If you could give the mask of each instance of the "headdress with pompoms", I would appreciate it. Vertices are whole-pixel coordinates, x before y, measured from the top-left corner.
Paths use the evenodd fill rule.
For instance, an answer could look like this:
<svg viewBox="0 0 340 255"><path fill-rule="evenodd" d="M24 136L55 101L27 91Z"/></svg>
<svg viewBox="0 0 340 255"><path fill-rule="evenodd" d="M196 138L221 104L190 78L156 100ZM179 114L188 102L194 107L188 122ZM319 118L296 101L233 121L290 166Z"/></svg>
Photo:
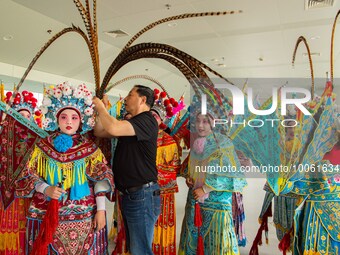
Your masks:
<svg viewBox="0 0 340 255"><path fill-rule="evenodd" d="M35 109L37 105L37 100L34 96L32 92L24 91L22 93L18 92L15 96L12 107L14 109L17 111L26 110L33 114ZM6 93L6 97L4 100L7 104L12 95L12 92L8 92Z"/></svg>
<svg viewBox="0 0 340 255"><path fill-rule="evenodd" d="M182 99L179 104L174 98L169 98L166 92L164 91L160 92L158 89L154 89L154 95L155 101L153 106L151 110L155 111L160 117L163 123L160 125L162 125L162 129L166 128L166 121L170 119L185 107L185 106Z"/></svg>
<svg viewBox="0 0 340 255"><path fill-rule="evenodd" d="M34 115L36 112L35 110L37 106L37 100L34 96L32 92L24 91L22 93L18 92L13 100L12 108L18 112L24 110L30 112L31 116L31 120L33 120ZM7 92L4 100L7 104L8 102L12 96L12 92Z"/></svg>
<svg viewBox="0 0 340 255"><path fill-rule="evenodd" d="M92 94L87 88L85 84L79 84L76 88L68 84L68 81L58 85L53 88L47 90L43 100L42 105L40 109L45 116L43 124L43 128L48 131L53 131L57 130L58 126L57 121L57 117L61 111L67 108L73 109L78 112L81 118L82 123L81 128L82 128L81 133L84 133L92 129L95 123L93 114L94 112L92 102Z"/></svg>

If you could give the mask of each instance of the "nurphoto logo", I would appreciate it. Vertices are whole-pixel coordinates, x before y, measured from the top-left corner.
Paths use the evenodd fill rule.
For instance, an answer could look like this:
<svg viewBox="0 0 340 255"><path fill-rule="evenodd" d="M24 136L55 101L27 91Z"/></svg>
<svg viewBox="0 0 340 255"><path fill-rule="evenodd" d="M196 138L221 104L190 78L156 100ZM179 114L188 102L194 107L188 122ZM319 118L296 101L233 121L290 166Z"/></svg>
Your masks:
<svg viewBox="0 0 340 255"><path fill-rule="evenodd" d="M287 105L293 105L305 115L311 115L311 113L307 110L303 104L308 102L311 98L311 94L309 90L303 88L291 87L281 87L280 92L281 97L280 104L281 116L287 116ZM226 118L213 119L213 128L217 125L240 125L254 127L261 127L268 123L270 123L273 128L276 123L280 123L283 127L295 126L299 123L294 119L285 119L283 120L270 118L266 119L263 118L259 119L253 119L234 122L230 119ZM253 90L249 86L247 89L247 104L250 112L258 116L268 116L274 113L278 107L278 94L279 88L275 87L272 88L272 106L268 109L255 109L253 101ZM221 89L227 89L231 92L233 105L238 107L233 107L233 115L244 115L245 109L245 96L241 89L233 85L227 84L216 84L214 88ZM207 96L203 92L201 99L201 115L207 115ZM299 94L305 95L301 98L288 98L288 94ZM291 122L295 122L292 126ZM289 121L290 125L287 125Z"/></svg>

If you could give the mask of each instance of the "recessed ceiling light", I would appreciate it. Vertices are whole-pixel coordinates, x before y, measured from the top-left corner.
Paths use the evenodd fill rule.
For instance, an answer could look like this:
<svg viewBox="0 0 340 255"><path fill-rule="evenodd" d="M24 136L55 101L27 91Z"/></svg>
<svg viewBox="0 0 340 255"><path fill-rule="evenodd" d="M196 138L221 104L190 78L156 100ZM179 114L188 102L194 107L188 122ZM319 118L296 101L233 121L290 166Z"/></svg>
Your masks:
<svg viewBox="0 0 340 255"><path fill-rule="evenodd" d="M8 41L9 41L15 38L11 35L7 35L3 37L3 40Z"/></svg>
<svg viewBox="0 0 340 255"><path fill-rule="evenodd" d="M218 62L220 60L216 58L214 58L210 60L213 62Z"/></svg>
<svg viewBox="0 0 340 255"><path fill-rule="evenodd" d="M128 36L129 34L121 29L115 29L117 30L105 31L104 30L104 34L108 35L109 36L114 38Z"/></svg>
<svg viewBox="0 0 340 255"><path fill-rule="evenodd" d="M222 63L218 63L220 64L217 64L217 66L222 67L226 67L226 65Z"/></svg>
<svg viewBox="0 0 340 255"><path fill-rule="evenodd" d="M320 39L320 36L314 36L310 37L311 40L315 40Z"/></svg>
<svg viewBox="0 0 340 255"><path fill-rule="evenodd" d="M177 27L178 24L175 22L171 22L173 23L168 23L168 26L172 28Z"/></svg>

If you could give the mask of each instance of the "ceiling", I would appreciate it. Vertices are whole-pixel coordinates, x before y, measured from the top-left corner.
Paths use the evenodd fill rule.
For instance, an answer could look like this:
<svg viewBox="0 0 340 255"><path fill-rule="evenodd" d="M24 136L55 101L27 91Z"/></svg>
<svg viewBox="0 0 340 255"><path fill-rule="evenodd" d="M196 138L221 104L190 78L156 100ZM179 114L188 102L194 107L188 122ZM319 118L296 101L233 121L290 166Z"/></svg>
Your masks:
<svg viewBox="0 0 340 255"><path fill-rule="evenodd" d="M330 70L330 42L333 20L340 6L339 1L335 0L333 7L317 8L305 11L305 0L237 0L215 0L211 1L197 0L157 0L132 1L100 0L97 4L97 12L101 77L103 77L108 67L131 37L145 26L161 18L184 13L231 10L242 10L242 13L223 16L185 19L176 21L172 26L162 24L142 35L136 42L158 42L168 44L190 54L228 78L238 78L242 84L247 78L284 78L289 77L310 79L310 70L305 48L302 44L298 51L295 68L292 68L291 61L296 40L302 34L309 42L311 52L321 54L313 57L315 76L323 78L321 83L315 86L322 88L326 72ZM0 0L1 13L0 18L0 62L8 64L15 70L19 67L26 68L34 56L50 37L64 28L74 24L83 28L83 23L72 0ZM34 70L49 74L53 74L64 79L74 79L93 84L94 80L90 58L86 46L77 34L67 34L55 42L36 63ZM112 83L131 75L149 75L164 85L172 96L178 98L184 92L189 92L189 84L178 70L164 61L155 59L133 61L124 67L111 79ZM335 76L340 77L340 49L339 45L340 37L338 31L335 38L334 50ZM116 87L122 90L129 90L134 83L141 83L155 87L150 81L138 79L124 83ZM103 32L118 29L128 32L129 36L113 38ZM12 81L8 76L20 77L25 69L20 71L9 71L1 78L5 81ZM34 82L46 82L44 76L35 75L27 77ZM266 93L265 86L256 84L261 92ZM12 40L2 40L7 36L13 36ZM54 83L62 82L56 78Z"/></svg>
<svg viewBox="0 0 340 255"><path fill-rule="evenodd" d="M310 83L310 70L305 47L301 46L298 51L295 68L291 65L292 56L296 40L301 35L305 36L313 53L319 53L319 56L313 56L313 60L315 76L320 78L316 83L316 88L321 89L324 84L325 75L330 69L330 42L333 20L340 6L337 0L332 7L319 8L305 10L305 0L204 0L151 0L135 1L99 0L97 4L99 46L101 77L103 77L108 67L131 37L145 26L159 19L184 13L231 10L243 10L240 14L179 20L171 26L165 23L143 34L136 42L158 42L168 44L190 54L231 80L235 79L240 87L248 77L251 86L256 83L256 88L262 96L270 94L270 82L263 82L263 78L281 78L281 84L289 78L302 78L308 87ZM8 88L18 81L35 55L52 35L73 24L83 28L83 23L72 0L0 0L0 77ZM91 85L94 81L90 57L82 40L76 34L67 34L52 45L37 62L24 85L34 91L42 91L41 83L61 83L64 79L83 81ZM112 79L112 83L131 75L149 75L164 85L172 97L179 98L183 92L189 93L189 84L179 71L161 60L149 59L135 61L123 67ZM262 183L256 184L254 179L250 184L254 188L246 190L247 229L248 241L252 242L258 226L256 218L259 212L259 195L263 196ZM334 77L340 77L340 31L337 30L334 43ZM116 87L124 91L111 90L110 94L126 93L135 82L157 87L148 80L137 79L122 84ZM260 254L279 254L273 229L270 235L272 245L261 247L266 251ZM129 36L114 38L108 36L104 32L118 29L128 32ZM13 40L2 40L7 36L12 36ZM242 254L247 254L250 242Z"/></svg>

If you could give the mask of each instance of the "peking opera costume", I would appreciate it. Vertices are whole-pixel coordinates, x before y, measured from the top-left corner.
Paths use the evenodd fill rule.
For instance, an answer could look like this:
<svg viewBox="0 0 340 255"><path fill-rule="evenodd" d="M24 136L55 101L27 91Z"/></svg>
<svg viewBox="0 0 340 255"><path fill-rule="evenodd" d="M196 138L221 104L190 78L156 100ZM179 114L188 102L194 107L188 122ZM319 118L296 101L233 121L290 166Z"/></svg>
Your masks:
<svg viewBox="0 0 340 255"><path fill-rule="evenodd" d="M45 221L54 216L59 223L52 234L52 239L47 244L47 253L52 254L107 254L107 233L106 228L95 232L93 219L96 213L97 207L105 205L105 195L113 190L113 178L111 169L106 165L106 161L101 151L94 143L82 134L93 128L94 123L91 92L82 84L75 88L66 83L58 85L54 88L46 91L41 110L45 117L43 124L44 130L53 131L51 135L37 142L26 166L16 183L16 197L27 197L32 196L32 201L28 211L27 222L27 238L28 246L25 254L31 254L32 250L38 255L37 248L41 249L46 247L39 247L43 239L39 239ZM72 135L61 134L58 130L56 115L65 109L71 109L76 111L81 118L80 131ZM58 186L67 191L57 200L51 199L45 195L44 190L49 186ZM56 211L51 213L49 205L56 201ZM50 221L47 225L44 233L48 235L50 230L48 224L54 223Z"/></svg>
<svg viewBox="0 0 340 255"><path fill-rule="evenodd" d="M188 170L186 176L192 178L194 183L194 188L202 187L202 185L207 186L210 192L207 193L197 201L193 198L193 189L189 188L182 227L179 251L179 255L194 255L198 251L213 255L224 254L232 255L239 254L238 242L234 226L232 215L232 202L233 192L242 192L246 182L243 174L239 172L240 164L233 143L226 135L219 133L216 126L208 136L195 139L191 147ZM220 171L196 171L197 166L205 167L216 166L231 166L235 168L236 172ZM195 120L199 110L198 102L194 100L190 107L190 122ZM214 116L212 111L210 115ZM193 136L196 133L192 132Z"/></svg>
<svg viewBox="0 0 340 255"><path fill-rule="evenodd" d="M338 118L334 108L334 102L335 96L332 92L332 83L328 81L321 97L317 98L304 105L312 115L306 115L298 111L295 119L298 124L294 130L294 138L291 145L283 143L287 147L278 146L279 150L272 154L273 159L277 160L276 165L282 164L288 166L291 171L281 172L274 176L267 176L267 189L270 189L265 198L260 217L262 223L249 254L259 254L257 247L260 243L262 231L266 230L265 226L271 211L271 199L276 196L274 211L279 217L274 218L276 224L278 237L281 238L279 248L285 255L288 250L292 250L292 255L313 255L326 254L330 255L339 254L340 237L339 232L340 198L339 179L339 162L333 159L340 156L335 144L338 140L336 124ZM253 156L252 161L260 160L260 156ZM281 133L281 141L284 140L284 133ZM290 155L282 157L288 150ZM249 148L255 146L248 143ZM280 132L277 130L272 133Z"/></svg>
<svg viewBox="0 0 340 255"><path fill-rule="evenodd" d="M335 255L340 253L340 184L339 165L340 161L339 142L339 114L335 111L334 104L334 95L331 90L332 87L330 81L326 86L326 90L320 101L316 106L319 113L315 115L319 125L315 129L313 135L313 139L308 147L303 163L310 162L310 171L306 171L302 174L298 174L289 178L285 188L284 193L291 193L300 196L302 201L296 209L294 216L294 225L293 254L314 255L322 254ZM311 170L314 165L317 171Z"/></svg>
<svg viewBox="0 0 340 255"><path fill-rule="evenodd" d="M177 178L180 168L180 162L178 146L174 138L163 130L168 127L165 123L170 119L175 118L177 113L184 108L184 105L178 106L173 98L166 99L165 91L159 92L158 88L154 90L156 100L151 110L153 111L159 116L162 121L159 126L157 141L157 150L156 163L158 174L158 182L161 192L161 212L159 217L155 224L154 233L154 237L152 246L154 255L176 255L176 208L175 195L178 191ZM178 109L174 109L176 105Z"/></svg>
<svg viewBox="0 0 340 255"><path fill-rule="evenodd" d="M29 154L25 153L30 143L35 140L34 136L23 127L19 127L23 124L9 116L1 124L2 127L0 131L1 139L0 143L1 157L1 169L0 173L1 183L0 187L1 191L0 216L0 255L17 255L24 254L25 248L26 217L30 202L30 199L14 198L14 192L13 188L15 180L23 166L21 163L26 159ZM23 122L29 121L33 124L35 115L35 111L37 100L30 91L24 91L21 93L17 93L12 105L12 112L16 113L16 117ZM3 102L7 103L12 95L12 92L7 92ZM13 144L14 150L7 150L8 154L4 151L4 147L8 146L8 144ZM17 113L26 112L26 118ZM37 118L37 124L42 119ZM14 126L14 132L9 128Z"/></svg>

